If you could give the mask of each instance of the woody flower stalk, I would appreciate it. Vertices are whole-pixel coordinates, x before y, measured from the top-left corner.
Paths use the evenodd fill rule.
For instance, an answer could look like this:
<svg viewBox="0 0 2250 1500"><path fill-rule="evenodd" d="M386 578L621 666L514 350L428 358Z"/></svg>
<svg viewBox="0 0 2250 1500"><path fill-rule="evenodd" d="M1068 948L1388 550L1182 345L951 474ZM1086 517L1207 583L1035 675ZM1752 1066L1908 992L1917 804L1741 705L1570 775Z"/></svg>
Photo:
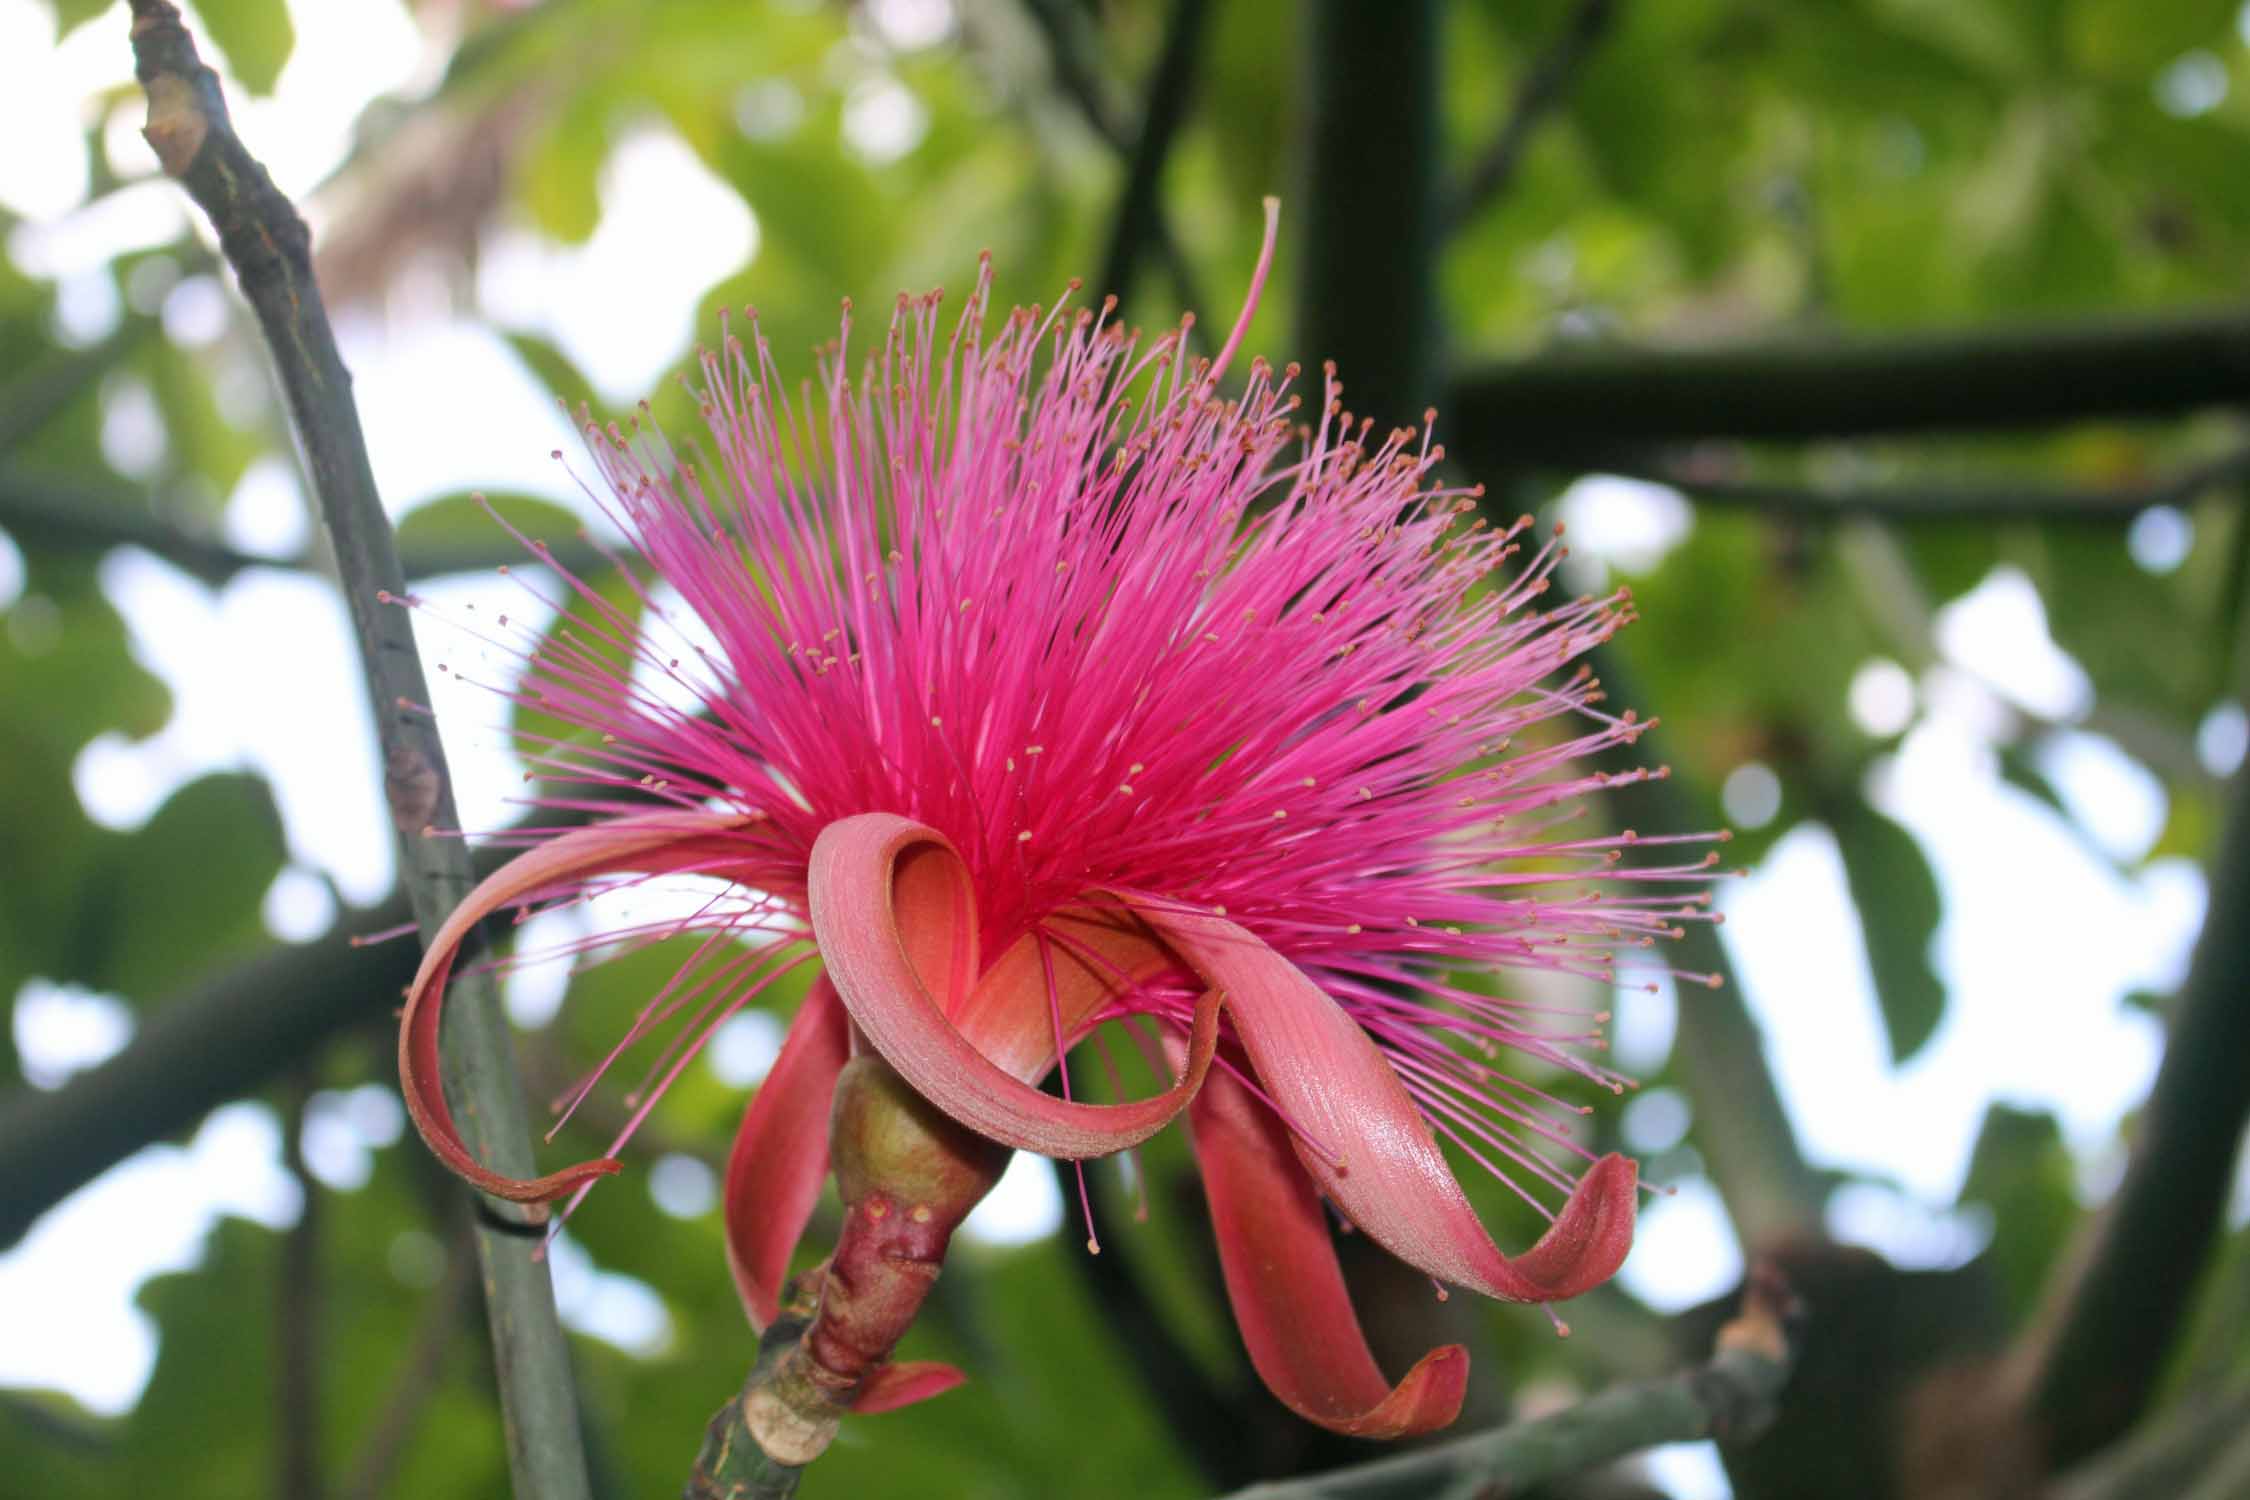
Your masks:
<svg viewBox="0 0 2250 1500"><path fill-rule="evenodd" d="M485 1191L524 1201L571 1197L620 1165L613 1155L524 1182L493 1174L463 1149L438 1084L439 1007L457 947L480 919L685 874L711 895L638 936L695 935L696 958L650 1001L617 1051L669 1022L680 1027L636 1097L634 1125L720 1021L791 970L819 967L776 1063L747 1109L725 1180L729 1260L751 1322L762 1331L781 1313L788 1262L832 1165L847 1209L834 1255L799 1283L804 1337L750 1392L749 1426L772 1457L800 1464L824 1446L844 1409L880 1410L947 1389L957 1371L890 1361L960 1222L1017 1148L1080 1161L1133 1147L1184 1113L1208 1194L1228 1295L1258 1374L1297 1413L1340 1432L1390 1438L1451 1422L1468 1372L1463 1349L1434 1349L1393 1385L1369 1355L1329 1242L1331 1212L1446 1286L1534 1304L1572 1298L1613 1274L1631 1242L1635 1165L1579 1146L1571 1107L1499 1065L1509 1051L1622 1088L1588 1056L1603 1017L1461 983L1457 974L1533 968L1611 979L1616 957L1702 915L1708 855L1623 862L1634 837L1572 826L1607 777L1586 762L1639 732L1575 660L1626 622L1624 593L1544 607L1559 549L1469 518L1478 492L1442 486L1428 429L1374 437L1345 410L1333 371L1308 412L1297 372L1253 362L1238 394L1223 389L1273 254L1272 204L1243 318L1213 361L1185 356L1186 323L1145 345L1102 310L1013 311L988 338L989 269L948 334L935 296L903 298L855 380L841 341L796 402L754 327L701 359L708 448L693 455L648 426L587 428L602 506L630 543L646 612L679 625L676 645L572 578L582 624L528 644L521 696L578 732L537 748L554 809L603 806L568 785L635 786L668 806L542 837L456 911L408 994L400 1048L407 1104L434 1150ZM1112 1023L1172 1083L1149 1099L1096 1105L1036 1087L1076 1045ZM1531 1249L1511 1259L1486 1235L1439 1143L1505 1180L1552 1221Z"/></svg>

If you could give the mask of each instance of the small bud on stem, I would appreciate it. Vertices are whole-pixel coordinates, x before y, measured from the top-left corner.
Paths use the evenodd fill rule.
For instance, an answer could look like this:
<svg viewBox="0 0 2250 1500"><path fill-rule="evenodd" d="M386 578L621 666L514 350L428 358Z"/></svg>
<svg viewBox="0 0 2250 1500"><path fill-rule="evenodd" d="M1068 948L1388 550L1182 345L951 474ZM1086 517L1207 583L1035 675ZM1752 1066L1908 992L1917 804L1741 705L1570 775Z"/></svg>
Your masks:
<svg viewBox="0 0 2250 1500"><path fill-rule="evenodd" d="M953 1231L998 1180L1010 1153L950 1120L913 1091L882 1059L867 1054L848 1063L838 1078L831 1121L831 1158L847 1212L834 1255L809 1281L817 1280L818 1307L806 1332L771 1368L754 1377L744 1403L744 1421L766 1455L783 1464L804 1465L825 1449L862 1388L905 1335L938 1274Z"/></svg>

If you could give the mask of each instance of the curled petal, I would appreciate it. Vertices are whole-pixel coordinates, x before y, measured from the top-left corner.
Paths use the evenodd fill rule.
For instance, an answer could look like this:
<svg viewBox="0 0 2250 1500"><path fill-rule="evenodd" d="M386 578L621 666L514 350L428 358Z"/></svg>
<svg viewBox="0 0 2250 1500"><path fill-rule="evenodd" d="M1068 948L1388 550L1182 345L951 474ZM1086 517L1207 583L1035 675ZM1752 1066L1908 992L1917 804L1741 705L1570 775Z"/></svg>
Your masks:
<svg viewBox="0 0 2250 1500"><path fill-rule="evenodd" d="M1185 1066L1172 1088L1147 1099L1112 1105L1077 1104L1047 1096L994 1062L949 1019L941 993L958 1009L969 1005L962 954L973 972L975 910L965 867L939 833L890 814L863 814L829 824L818 836L811 856L808 888L812 925L830 976L847 1012L872 1047L921 1095L970 1130L1004 1145L1067 1159L1110 1154L1146 1140L1176 1116L1203 1083L1215 1046L1221 995L1208 992L1198 1004ZM961 925L944 938L929 929Z"/></svg>
<svg viewBox="0 0 2250 1500"><path fill-rule="evenodd" d="M753 1328L762 1333L778 1314L780 1292L791 1255L812 1212L828 1170L828 1125L836 1080L849 1055L849 1023L832 986L824 976L813 983L775 1061L746 1110L728 1160L723 1198L728 1263Z"/></svg>
<svg viewBox="0 0 2250 1500"><path fill-rule="evenodd" d="M1236 923L1140 898L1128 898L1142 917L1203 980L1226 992L1229 1016L1262 1086L1303 1134L1341 1157L1335 1162L1295 1141L1299 1158L1319 1189L1358 1227L1397 1256L1438 1279L1509 1301L1542 1302L1577 1296L1613 1276L1630 1247L1637 1201L1637 1165L1625 1157L1606 1155L1585 1172L1557 1219L1529 1252L1512 1260L1496 1248L1466 1199L1407 1090L1366 1032L1295 965Z"/></svg>
<svg viewBox="0 0 2250 1500"><path fill-rule="evenodd" d="M1207 1194L1227 1292L1253 1365L1268 1388L1295 1413L1332 1431L1365 1438L1394 1438L1439 1429L1455 1420L1463 1397L1470 1360L1461 1346L1443 1346L1424 1356L1394 1388L1382 1375L1366 1342L1348 1295L1319 1196L1290 1149L1286 1127L1243 1087L1221 1072L1210 1077L1188 1112L1197 1158Z"/></svg>
<svg viewBox="0 0 2250 1500"><path fill-rule="evenodd" d="M522 1202L544 1202L565 1195L586 1182L621 1169L613 1158L587 1161L537 1179L515 1179L489 1170L469 1152L449 1111L442 1088L439 1044L444 991L458 948L484 917L532 893L607 873L652 873L706 866L735 852L726 835L748 823L744 817L662 813L613 820L559 835L515 858L481 883L449 915L426 950L401 1012L400 1053L402 1096L419 1133L449 1168L492 1196Z"/></svg>
<svg viewBox="0 0 2250 1500"><path fill-rule="evenodd" d="M938 1396L962 1384L967 1377L956 1367L937 1361L908 1361L883 1364L871 1373L852 1402L851 1410L856 1414L867 1415L894 1410Z"/></svg>

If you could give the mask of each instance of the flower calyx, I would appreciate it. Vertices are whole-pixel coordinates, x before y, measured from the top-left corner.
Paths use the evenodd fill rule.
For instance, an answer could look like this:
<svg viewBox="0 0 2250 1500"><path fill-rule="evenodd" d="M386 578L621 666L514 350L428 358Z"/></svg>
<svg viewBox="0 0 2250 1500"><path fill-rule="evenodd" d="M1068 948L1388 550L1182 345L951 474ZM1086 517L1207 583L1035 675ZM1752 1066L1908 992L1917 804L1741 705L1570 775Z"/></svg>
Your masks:
<svg viewBox="0 0 2250 1500"><path fill-rule="evenodd" d="M938 1276L954 1230L1000 1178L1011 1152L955 1123L914 1091L886 1062L870 1053L850 1061L838 1077L830 1124L831 1157L847 1213L834 1253L804 1284L817 1290L803 1334L753 1376L743 1404L744 1423L765 1453L779 1464L802 1465L826 1450L845 1412L884 1410L933 1396L959 1382L959 1373L944 1365L888 1361Z"/></svg>

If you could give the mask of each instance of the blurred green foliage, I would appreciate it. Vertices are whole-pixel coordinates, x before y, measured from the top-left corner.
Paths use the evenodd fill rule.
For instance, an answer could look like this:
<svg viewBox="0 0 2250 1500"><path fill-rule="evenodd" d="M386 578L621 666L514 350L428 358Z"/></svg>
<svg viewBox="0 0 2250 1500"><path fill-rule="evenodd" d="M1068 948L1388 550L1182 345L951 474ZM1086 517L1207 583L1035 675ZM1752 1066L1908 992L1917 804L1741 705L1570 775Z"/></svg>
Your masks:
<svg viewBox="0 0 2250 1500"><path fill-rule="evenodd" d="M2243 298L2250 257L2250 69L2233 0L1668 0L1622 5L1501 196L1467 216L1441 258L1446 353L1461 361L1594 337L1693 342L2193 308ZM466 0L419 10L449 60L426 97L380 102L323 200L327 224L361 250L360 312L414 260L507 227L580 243L600 224L602 169L628 134L668 129L756 213L757 254L702 293L701 337L749 304L791 371L834 335L840 295L878 324L899 287L964 286L989 248L1003 300L1038 301L1098 265L1122 166L1056 76L1031 11L1008 0L962 0L943 40L903 50L871 7L826 0ZM1631 586L1648 621L1619 644L1708 827L1724 821L1715 788L1750 761L1779 775L1779 812L1730 851L1751 863L1794 827L1823 824L1839 845L1894 1059L1909 1059L1943 1023L1948 998L1931 954L1946 912L1927 858L1865 789L1900 737L1861 729L1846 708L1855 674L1877 657L1919 673L1936 663L1933 615L2002 565L2022 570L2094 691L2082 729L2112 737L2160 778L2170 821L2149 857L2209 852L2221 789L2195 753L2198 725L2238 688L2249 533L2237 483L2184 501L2194 541L2175 568L2137 563L2115 521L1905 524L1713 510ZM80 807L72 769L96 738L148 739L172 711L100 584L101 514L79 542L20 543L25 581L0 622L0 1004L35 976L157 1005L266 943L259 905L286 857L270 792L247 770L190 780L134 830L101 827ZM964 1362L972 1383L932 1405L852 1426L816 1476L821 1495L1189 1495L1209 1489L1090 1301L1070 1228L1048 1243L959 1254L911 1355ZM0 488L83 481L147 503L131 515L205 536L254 460L289 453L277 415L219 399L256 348L241 308L215 344L173 342L148 289L211 273L207 251L188 240L114 261L118 328L93 337L58 314L58 287L0 261ZM227 1219L194 1269L151 1282L141 1300L162 1341L154 1380L130 1417L97 1424L35 1395L42 1419L0 1410L0 1474L27 1494L246 1495L271 1488L279 1236ZM647 1358L586 1338L577 1347L597 1468L614 1495L675 1490L706 1416L738 1382L753 1349L724 1270L717 1217L658 1213L639 1172L601 1190L571 1227L598 1263L660 1293L671 1335ZM450 1241L453 1209L412 1142L380 1151L368 1185L321 1195L316 1346L325 1463L341 1476L400 1392L409 1338L435 1293L425 1245ZM1194 109L1164 182L1168 224L1225 318L1253 259L1256 197L1293 186L1296 91L1287 0L1232 0L1214 18ZM2023 434L1706 452L1781 485L1847 476L1876 488L2026 475L2086 487L2137 486L2244 440L2233 416ZM1992 1265L2020 1318L2082 1209L2053 1121L1995 1108L1962 1196L1993 1214ZM1228 1392L1247 1381L1215 1294L1178 1142L1148 1151L1153 1219L1109 1234L1199 1368ZM482 1343L465 1331L416 1388L385 1493L440 1499L498 1494L504 1472ZM1449 162L1465 171L1572 4L1484 0L1450 7L1442 115ZM601 1054L676 956L659 948L587 972L526 1048L557 1084ZM408 117L499 158L491 189L427 223L394 171ZM203 0L201 31L244 91L271 92L297 35L283 0ZM1628 1361L1594 1339L1561 1346L1519 1312L1476 1309L1504 1387L1534 1377L1584 1387ZM1099 81L1126 117L1160 34L1160 6L1059 2L1082 21ZM464 494L428 500L404 519L402 545L485 567L519 555ZM699 1068L655 1112L650 1138L719 1162L742 1101ZM923 126L902 152L869 151L845 127L854 89L876 80L910 93ZM105 412L145 393L165 438L154 466L114 467L101 438ZM539 333L501 329L532 378L574 407L595 384ZM2067 815L2037 771L2037 748L2063 726L2017 713L2001 762L2012 783ZM2213 1296L2193 1358L2241 1369L2245 1299ZM563 542L579 524L551 498L494 490L498 509L533 535ZM347 1040L320 1064L332 1085L388 1078L387 1048ZM1546 505L1566 474L1482 474L1510 504ZM1128 313L1168 322L1177 294L1151 256ZM1509 1241L1533 1222L1473 1171L1470 1188ZM1252 347L1287 351L1284 295L1259 312ZM670 431L696 426L687 395L669 383L649 396ZM101 0L53 0L64 33L106 13ZM123 190L88 124L97 200ZM612 574L595 586L631 622L642 602ZM0 1026L0 1087L21 1089L10 1030ZM575 1123L551 1150L592 1153L602 1140ZM1607 1097L1560 1077L1539 1081L1573 1102ZM555 725L525 704L512 728L534 738ZM2237 1233L2226 1275L2239 1285L2250 1249Z"/></svg>

